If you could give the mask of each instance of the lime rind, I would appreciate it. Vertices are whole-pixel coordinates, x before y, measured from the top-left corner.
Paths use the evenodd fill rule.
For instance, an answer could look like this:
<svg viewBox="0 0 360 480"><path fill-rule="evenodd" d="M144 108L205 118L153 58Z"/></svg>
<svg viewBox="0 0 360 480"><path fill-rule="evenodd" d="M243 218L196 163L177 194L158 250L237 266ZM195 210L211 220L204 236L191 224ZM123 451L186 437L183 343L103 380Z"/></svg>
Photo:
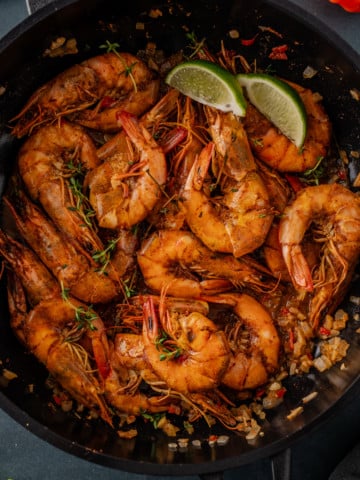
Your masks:
<svg viewBox="0 0 360 480"><path fill-rule="evenodd" d="M209 106L216 108L225 112L232 112L237 115L244 116L246 112L246 101L241 87L235 76L215 63L204 60L195 60L182 63L173 68L166 77L165 82L196 101Z"/></svg>
<svg viewBox="0 0 360 480"><path fill-rule="evenodd" d="M240 74L236 76L237 80L246 91L249 101L267 118L285 135L299 148L303 147L307 131L307 115L305 107L301 98L297 91L285 82L269 75L265 74Z"/></svg>

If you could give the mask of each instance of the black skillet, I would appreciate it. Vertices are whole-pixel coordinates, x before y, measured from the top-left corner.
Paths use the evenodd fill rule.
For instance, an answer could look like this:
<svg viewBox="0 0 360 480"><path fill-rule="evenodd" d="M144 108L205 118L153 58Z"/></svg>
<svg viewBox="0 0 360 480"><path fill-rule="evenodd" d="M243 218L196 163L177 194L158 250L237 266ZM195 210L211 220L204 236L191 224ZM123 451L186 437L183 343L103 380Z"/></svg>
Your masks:
<svg viewBox="0 0 360 480"><path fill-rule="evenodd" d="M278 75L300 82L304 70L309 64L319 72L312 79L302 82L323 95L325 106L332 120L338 146L348 152L360 149L360 103L350 96L350 90L360 85L360 57L324 26L302 12L280 0L244 0L153 1L139 0L124 3L117 0L57 0L33 15L8 34L0 43L0 84L7 89L0 99L0 174L2 191L11 170L20 142L11 138L7 121L17 113L34 89L73 63L100 52L99 46L107 41L120 43L122 51L138 52L151 39L168 55L188 46L184 25L200 39L206 37L210 50L218 52L222 38L227 48L233 48L251 61L256 57L259 68L272 67ZM87 460L117 469L137 473L167 475L204 475L219 472L284 452L299 437L310 431L332 412L344 408L344 403L359 385L360 359L360 345L353 324L346 329L345 336L351 344L345 371L335 367L322 375L312 372L308 376L292 378L287 384L288 392L281 407L270 413L264 425L264 435L249 443L241 436L230 432L227 446L210 448L205 441L201 449L190 446L186 451L169 452L169 439L157 431L141 426L137 439L123 440L101 422L80 420L71 415L48 408L49 393L43 386L47 375L43 367L18 344L9 328L4 284L0 283L1 320L0 327L0 359L7 368L17 373L18 378L0 389L0 406L18 422L40 437L63 450ZM43 57L42 53L58 35L77 39L79 54L52 59ZM289 411L299 405L302 397L313 390L319 391L318 397L306 406L304 413L291 422L284 419ZM241 46L241 39L249 39L259 32L259 25L269 27L282 34L282 39L268 30L254 46ZM272 46L288 44L288 61L271 61L268 57ZM344 308L355 314L359 308L349 301L350 295L360 295L360 286L354 281L350 292L344 302ZM357 176L359 168L354 161L350 165L350 182ZM163 13L156 18L150 18L147 14L151 7ZM203 425L197 432L201 438L207 438L210 432ZM230 39L229 31L235 29L240 33L240 39ZM145 30L134 28L137 23L144 24ZM34 393L29 393L29 384L35 385Z"/></svg>

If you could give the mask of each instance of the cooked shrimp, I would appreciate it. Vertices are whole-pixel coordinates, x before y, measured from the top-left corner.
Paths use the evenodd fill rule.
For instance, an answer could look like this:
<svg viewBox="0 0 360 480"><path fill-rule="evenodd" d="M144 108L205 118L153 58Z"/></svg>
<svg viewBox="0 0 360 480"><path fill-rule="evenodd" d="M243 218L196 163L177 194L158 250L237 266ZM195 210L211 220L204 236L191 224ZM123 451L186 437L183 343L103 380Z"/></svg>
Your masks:
<svg viewBox="0 0 360 480"><path fill-rule="evenodd" d="M97 152L99 157L103 162L89 173L86 178L85 183L90 191L90 197L98 211L108 212L117 207L121 208L121 203L126 201L126 196L128 195L129 183L131 188L136 188L136 182L130 180L132 175L136 176L140 173L134 165L133 150L126 131L123 128L118 134L113 136L110 140L100 147ZM156 133L160 123L165 121L176 109L179 93L174 90L170 90L155 106L141 117L139 124L141 129L145 128L149 130L151 134ZM144 171L148 165L144 163ZM150 170L146 175L150 176Z"/></svg>
<svg viewBox="0 0 360 480"><path fill-rule="evenodd" d="M104 98L102 102L92 110L90 109L83 110L69 116L70 120L87 128L106 133L117 133L121 125L118 116L118 112L123 110L134 115L138 116L143 113L155 103L158 97L159 87L159 79L149 80L145 85L137 85L136 89L126 97L118 100L109 100Z"/></svg>
<svg viewBox="0 0 360 480"><path fill-rule="evenodd" d="M72 341L72 335L80 336L78 328L75 324L75 314L73 305L82 306L75 301L71 306L59 296L49 300L44 300L34 307L27 316L25 327L25 340L28 348L46 367L51 374L59 383L74 398L86 407L99 407L102 418L111 424L110 414L104 400L101 384L92 370L86 350L76 341ZM94 331L97 335L100 321L97 318L97 325L93 325Z"/></svg>
<svg viewBox="0 0 360 480"><path fill-rule="evenodd" d="M10 325L19 340L25 344L24 328L27 312L27 302L31 305L35 305L42 300L50 299L60 293L60 289L58 284L55 279L43 264L41 263L32 250L31 250L22 243L16 241L9 236L4 234L0 229L0 254L6 261L10 268L7 274L7 292L10 317Z"/></svg>
<svg viewBox="0 0 360 480"><path fill-rule="evenodd" d="M70 239L74 239L83 253L88 254L97 250L101 250L101 243L94 231L88 215L88 209L85 197L82 193L80 183L86 171L95 167L100 163L93 142L81 127L63 121L58 125L51 125L45 126L35 132L23 145L19 153L18 163L20 174L32 199L39 202L60 230L64 232Z"/></svg>
<svg viewBox="0 0 360 480"><path fill-rule="evenodd" d="M167 171L165 154L147 130L139 124L135 117L122 111L119 115L123 128L139 154L139 162L135 164L131 172L125 174L119 178L118 182L114 182L111 174L102 187L100 182L92 183L91 176L88 182L90 189L90 202L95 210L99 226L106 228L129 228L143 220L153 208L161 194L161 189L166 180ZM127 160L134 162L133 158Z"/></svg>
<svg viewBox="0 0 360 480"><path fill-rule="evenodd" d="M117 355L114 353L111 358L112 371L105 381L105 395L107 402L119 412L134 415L140 415L143 413L149 413L166 412L172 403L170 395L153 395L139 391L139 386L142 378L135 370L122 366Z"/></svg>
<svg viewBox="0 0 360 480"><path fill-rule="evenodd" d="M326 156L330 144L331 134L331 123L320 101L320 96L310 90L290 82L288 82L299 94L304 103L307 114L307 123L308 121L307 134L303 147L300 149L274 127L269 120L268 120L249 103L244 122L244 126L249 138L251 147L257 157L276 170L284 172L302 172L315 167L319 159Z"/></svg>
<svg viewBox="0 0 360 480"><path fill-rule="evenodd" d="M0 254L7 262L13 271L16 272L16 276L20 278L23 285L26 291L30 304L34 305L43 299L47 299L59 294L60 290L59 286L55 279L46 267L39 260L35 253L23 244L15 240L0 230Z"/></svg>
<svg viewBox="0 0 360 480"><path fill-rule="evenodd" d="M282 247L283 256L293 283L297 290L312 292L312 296L309 314L309 319L315 330L319 323L321 314L325 309L329 310L338 304L351 277L360 253L360 202L358 196L345 187L339 184L327 184L316 186L308 187L300 191L294 201L285 209L284 214L280 222L279 240ZM315 239L323 244L321 259L316 269L312 273L303 252L301 244L305 234L313 222L316 226Z"/></svg>
<svg viewBox="0 0 360 480"><path fill-rule="evenodd" d="M32 131L34 127L46 122L84 110L100 102L93 112L84 115L92 118L97 128L102 125L96 112L108 103L117 109L132 108L132 113L138 115L142 113L156 101L157 81L152 71L138 58L128 53L106 53L89 59L66 70L35 91L18 115L12 121L18 121L11 132L18 137L22 137ZM99 113L100 117L108 129L108 118L102 119L101 115L108 117L108 113ZM125 108L120 99L131 94L132 101L125 100ZM79 113L77 120L82 121Z"/></svg>
<svg viewBox="0 0 360 480"><path fill-rule="evenodd" d="M69 289L71 294L81 300L92 303L106 303L113 299L120 291L119 284L116 278L102 270L102 266L79 253L72 242L63 235L54 225L20 190L16 196L17 210L10 202L8 198L3 199L14 217L17 228L23 239L27 242L57 279L63 288Z"/></svg>
<svg viewBox="0 0 360 480"><path fill-rule="evenodd" d="M281 246L279 239L279 222L274 222L271 227L262 249L265 261L267 266L273 275L277 278L287 282L291 282L291 278L288 271L286 264L283 257ZM305 237L303 244L303 252L310 269L311 271L316 265L320 254L321 244L314 242L311 237Z"/></svg>
<svg viewBox="0 0 360 480"><path fill-rule="evenodd" d="M10 326L15 335L20 342L25 345L25 339L24 328L27 312L27 304L25 290L18 276L10 269L7 273L7 298L10 317Z"/></svg>
<svg viewBox="0 0 360 480"><path fill-rule="evenodd" d="M270 227L273 217L267 191L257 171L255 162L242 126L238 119L231 113L216 112L208 107L207 114L211 134L215 143L209 143L202 151L192 168L182 191L183 206L186 212L186 219L190 228L203 242L211 250L230 253L237 257L250 253L262 244ZM214 146L216 146L218 169L224 178L221 197L212 197L203 190L205 174L214 152Z"/></svg>
<svg viewBox="0 0 360 480"><path fill-rule="evenodd" d="M142 115L139 121L142 127L144 127L149 130L151 134L156 134L160 124L168 120L175 111L177 107L179 93L176 89L171 89L164 95L160 99L153 107ZM112 137L100 147L98 148L97 152L99 159L105 162L115 156L121 155L125 152L129 151L128 138L125 131L121 129L122 130ZM123 111L128 111L125 107Z"/></svg>
<svg viewBox="0 0 360 480"><path fill-rule="evenodd" d="M42 264L28 248L0 232L0 253L7 261L13 270L17 280L17 284L15 288L10 283L12 303L21 315L14 319L15 333L31 352L45 365L47 369L59 383L67 391L78 401L89 408L98 407L102 418L111 424L110 416L102 396L101 385L90 364L89 356L94 357L101 376L105 378L109 373L108 356L108 347L103 324L95 312L91 312L91 326L87 328L77 322L76 318L89 311L88 307L74 299L64 300L60 294L59 287ZM91 348L89 353L79 342L84 335L90 339ZM32 305L30 311L26 308L28 299ZM23 289L19 289L20 282ZM22 295L25 290L27 295Z"/></svg>
<svg viewBox="0 0 360 480"><path fill-rule="evenodd" d="M182 393L189 393L200 392L212 389L218 386L229 362L229 349L225 337L224 332L219 330L213 322L202 314L195 311L177 314L168 310L159 319L152 299L151 296L144 304L143 336L145 357L155 372L170 388ZM158 323L161 322L162 329Z"/></svg>
<svg viewBox="0 0 360 480"><path fill-rule="evenodd" d="M148 220L151 224L161 229L180 229L185 227L186 223L186 215L181 200L181 190L184 183L197 156L201 152L202 146L202 142L195 126L199 122L197 112L192 101L188 96L178 102L177 123L185 134L183 140L172 153L169 157L169 176L166 187L166 195L163 196L163 201L158 202L157 208L149 215Z"/></svg>
<svg viewBox="0 0 360 480"><path fill-rule="evenodd" d="M225 329L232 354L229 365L222 378L222 384L236 390L253 389L265 383L278 367L279 363L280 340L270 313L259 302L249 295L228 293L212 297L204 297L207 301L226 305L232 308L239 320L233 325L228 324Z"/></svg>
<svg viewBox="0 0 360 480"><path fill-rule="evenodd" d="M247 257L236 259L231 255L212 252L190 232L179 230L158 230L144 241L137 255L137 260L147 286L157 292L161 292L164 287L169 295L180 297L198 297L203 293L210 294L228 290L234 286L239 287L246 286L255 290L267 290L274 287L274 283L268 278L266 269L253 260Z"/></svg>

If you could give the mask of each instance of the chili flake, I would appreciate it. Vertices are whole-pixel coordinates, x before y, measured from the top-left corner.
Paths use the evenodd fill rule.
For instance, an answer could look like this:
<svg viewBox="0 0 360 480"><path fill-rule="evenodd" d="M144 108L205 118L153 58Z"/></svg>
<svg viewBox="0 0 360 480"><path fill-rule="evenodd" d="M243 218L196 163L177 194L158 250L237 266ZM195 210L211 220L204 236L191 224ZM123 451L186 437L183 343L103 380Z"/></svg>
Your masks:
<svg viewBox="0 0 360 480"><path fill-rule="evenodd" d="M257 33L255 36L249 39L241 39L241 44L244 46L249 46L253 45L258 35Z"/></svg>
<svg viewBox="0 0 360 480"><path fill-rule="evenodd" d="M269 58L275 60L287 60L288 58L287 54L286 53L288 49L288 46L285 44L278 46L272 48L270 55L269 53Z"/></svg>

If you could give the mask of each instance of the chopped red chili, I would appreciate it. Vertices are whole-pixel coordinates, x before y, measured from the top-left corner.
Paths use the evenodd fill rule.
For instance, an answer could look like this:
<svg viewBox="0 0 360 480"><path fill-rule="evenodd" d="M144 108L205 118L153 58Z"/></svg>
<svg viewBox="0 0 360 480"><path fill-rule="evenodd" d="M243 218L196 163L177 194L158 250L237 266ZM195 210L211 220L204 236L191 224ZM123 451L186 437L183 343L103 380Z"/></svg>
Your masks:
<svg viewBox="0 0 360 480"><path fill-rule="evenodd" d="M253 45L258 35L257 33L255 36L249 39L241 39L241 44L244 46L249 46Z"/></svg>
<svg viewBox="0 0 360 480"><path fill-rule="evenodd" d="M282 387L282 388L276 391L276 396L279 398L283 398L283 396L284 396L286 392L286 388L284 387Z"/></svg>
<svg viewBox="0 0 360 480"><path fill-rule="evenodd" d="M100 104L100 109L103 109L108 108L112 106L116 103L116 100L113 98L109 96L105 96L101 101Z"/></svg>
<svg viewBox="0 0 360 480"><path fill-rule="evenodd" d="M289 309L286 307L282 307L280 310L280 314L283 315L287 315L289 313Z"/></svg>
<svg viewBox="0 0 360 480"><path fill-rule="evenodd" d="M331 333L332 332L328 329L322 326L322 327L319 328L319 333L322 335L330 335Z"/></svg>
<svg viewBox="0 0 360 480"><path fill-rule="evenodd" d="M286 52L288 50L288 46L285 44L279 46L273 47L271 53L270 52L269 57L270 59L279 60L287 60L288 58Z"/></svg>
<svg viewBox="0 0 360 480"><path fill-rule="evenodd" d="M293 190L295 191L293 192L297 192L304 188L304 186L300 179L297 177L293 175L287 174L285 174L285 177L288 182Z"/></svg>

